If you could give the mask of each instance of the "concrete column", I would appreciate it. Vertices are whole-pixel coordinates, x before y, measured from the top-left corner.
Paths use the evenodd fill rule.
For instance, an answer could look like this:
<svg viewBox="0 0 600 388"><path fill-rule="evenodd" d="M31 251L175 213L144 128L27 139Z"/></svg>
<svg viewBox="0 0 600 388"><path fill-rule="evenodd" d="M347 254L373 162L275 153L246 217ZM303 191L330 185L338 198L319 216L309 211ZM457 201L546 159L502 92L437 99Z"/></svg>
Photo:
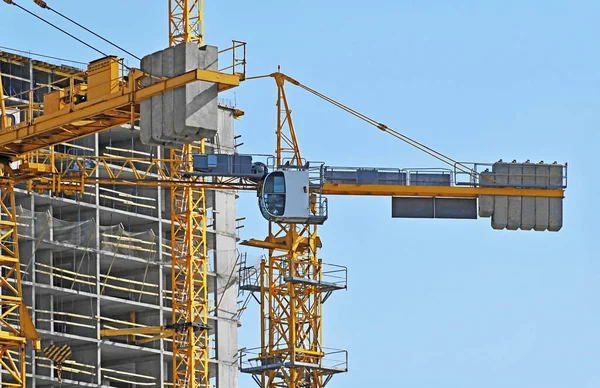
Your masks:
<svg viewBox="0 0 600 388"><path fill-rule="evenodd" d="M214 254L215 259L216 287L215 297L218 304L216 314L217 318L216 339L216 353L218 361L217 388L234 388L238 386L238 373L237 362L238 350L237 321L234 317L237 313L237 288L238 278L236 245L237 241L236 218L236 195L234 191L214 190L212 199L216 248ZM233 112L229 109L220 108L218 118L218 133L220 149L216 149L214 153L223 153L232 154L234 150Z"/></svg>
<svg viewBox="0 0 600 388"><path fill-rule="evenodd" d="M101 314L100 293L101 288L100 269L100 254L96 252L96 267L95 271L96 279L96 311L98 316L96 326L97 327L96 332L97 345L96 352L96 378L95 382L99 384L103 383L101 367L101 351L100 344L102 340L100 334L101 326L101 322L100 318ZM95 212L96 226L96 240L95 245L97 252L101 250L100 237L100 193L99 186L95 185L95 203L96 207ZM99 157L99 134L95 134L94 137L95 151L94 155ZM99 177L99 171L96 171L94 176Z"/></svg>

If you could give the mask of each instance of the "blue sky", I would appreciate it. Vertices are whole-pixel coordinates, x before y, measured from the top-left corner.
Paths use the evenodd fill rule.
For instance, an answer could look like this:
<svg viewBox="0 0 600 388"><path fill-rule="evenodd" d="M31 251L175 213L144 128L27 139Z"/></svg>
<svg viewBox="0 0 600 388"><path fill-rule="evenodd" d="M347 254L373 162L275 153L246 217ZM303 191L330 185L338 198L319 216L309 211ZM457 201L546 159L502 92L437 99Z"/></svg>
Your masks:
<svg viewBox="0 0 600 388"><path fill-rule="evenodd" d="M568 162L570 167L563 230L558 233L492 231L488 219L469 221L391 219L389 198L330 198L330 219L321 229L323 261L349 267L349 289L331 296L324 308L324 346L349 349L350 372L332 379L331 387L518 387L599 387L600 327L598 304L600 269L595 218L600 214L595 202L600 185L594 175L598 147L600 60L597 47L599 2L592 1L369 1L338 0L293 2L232 0L227 2L205 1L206 42L224 47L233 39L248 41L248 71L251 76L275 71L277 66L297 79L457 159L492 163L496 159ZM397 167L442 167L435 161L300 90L288 90L304 157L334 165ZM167 46L167 1L130 1L78 2L53 0L49 4L141 56ZM11 6L0 5L4 33L0 45L84 61L96 59L98 55ZM272 80L248 81L225 97L234 98L247 115L236 127L245 144L243 153L273 153L276 89ZM248 217L242 237L264 237L267 225L257 212L254 195L241 195L238 214ZM239 347L259 346L258 314L256 306L245 313ZM241 387L251 387L253 383L244 377ZM94 40L98 46L112 53L112 48ZM20 4L33 8L31 1L20 0Z"/></svg>

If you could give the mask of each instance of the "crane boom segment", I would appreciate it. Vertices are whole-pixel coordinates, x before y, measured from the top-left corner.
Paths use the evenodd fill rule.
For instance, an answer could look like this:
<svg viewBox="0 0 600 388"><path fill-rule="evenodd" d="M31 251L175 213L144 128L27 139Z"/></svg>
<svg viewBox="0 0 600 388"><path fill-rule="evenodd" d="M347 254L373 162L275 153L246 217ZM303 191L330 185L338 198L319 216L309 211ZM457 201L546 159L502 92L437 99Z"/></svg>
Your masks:
<svg viewBox="0 0 600 388"><path fill-rule="evenodd" d="M132 70L127 77L114 78L115 72L113 68L113 75L107 74L89 81L87 84L79 84L74 77L62 81L70 85L68 90L61 90L46 94L44 112L39 112L31 99L24 122L10 128L0 134L0 154L18 155L55 145L118 126L132 123L139 119L139 105L141 101L181 87L196 81L204 81L217 83L221 91L239 85L239 77L235 75L197 69L172 78L164 78L149 86L141 87L140 81L148 75L138 70ZM100 89L104 89L100 93L96 92L93 99L85 101L92 91ZM108 59L109 66L118 67L118 62L112 59ZM109 90L102 86L108 83L114 84ZM54 108L50 108L52 101L56 101Z"/></svg>

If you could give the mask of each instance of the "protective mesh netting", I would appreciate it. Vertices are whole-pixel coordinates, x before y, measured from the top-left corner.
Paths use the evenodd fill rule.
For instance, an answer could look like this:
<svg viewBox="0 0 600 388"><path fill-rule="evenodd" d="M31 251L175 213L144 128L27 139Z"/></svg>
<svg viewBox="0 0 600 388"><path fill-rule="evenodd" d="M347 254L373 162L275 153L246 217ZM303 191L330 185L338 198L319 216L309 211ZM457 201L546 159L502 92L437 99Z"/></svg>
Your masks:
<svg viewBox="0 0 600 388"><path fill-rule="evenodd" d="M97 231L95 218L82 221L66 221L51 216L50 212L34 212L18 206L17 211L18 233L21 237L65 243L88 248L96 248L97 240ZM129 256L158 261L160 247L162 247L163 260L170 259L171 240L161 239L151 230L140 232L128 232L122 224L107 226L98 226L100 250Z"/></svg>

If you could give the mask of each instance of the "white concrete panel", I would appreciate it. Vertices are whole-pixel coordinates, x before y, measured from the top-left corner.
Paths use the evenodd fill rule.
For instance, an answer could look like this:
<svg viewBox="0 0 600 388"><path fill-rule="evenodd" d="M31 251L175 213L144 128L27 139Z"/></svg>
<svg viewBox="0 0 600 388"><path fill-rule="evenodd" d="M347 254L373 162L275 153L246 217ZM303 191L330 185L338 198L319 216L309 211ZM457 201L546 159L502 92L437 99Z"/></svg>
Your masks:
<svg viewBox="0 0 600 388"><path fill-rule="evenodd" d="M152 137L152 99L146 99L141 102L140 107L140 137L141 141L145 144L153 144ZM151 71L152 65L152 61L153 57L150 55L142 58L141 63L141 69L145 71ZM142 81L142 86L148 86L152 81L148 78L144 78Z"/></svg>
<svg viewBox="0 0 600 388"><path fill-rule="evenodd" d="M500 230L506 228L508 221L508 196L496 196L494 202L494 210L491 223L493 228ZM493 166L493 172L495 176L495 181L501 185L508 185L508 180L509 168L507 163L495 163Z"/></svg>
<svg viewBox="0 0 600 388"><path fill-rule="evenodd" d="M562 228L563 220L563 198L549 198L549 216L548 231L558 231ZM563 167L560 165L549 165L550 185L554 187L560 187L562 184L562 177Z"/></svg>
<svg viewBox="0 0 600 388"><path fill-rule="evenodd" d="M149 102L142 103L142 133L141 140L147 145L163 145L169 147L174 147L194 141L214 137L217 131L218 122L218 88L216 84L207 82L197 81L159 96L152 97ZM206 46L199 49L195 43L184 43L152 54L142 59L142 70L148 72L157 77L173 77L195 69L203 69L218 70L218 49L213 46Z"/></svg>
<svg viewBox="0 0 600 388"><path fill-rule="evenodd" d="M165 141L162 137L163 119L165 113L163 103L163 97L159 95L151 98L152 104L152 118L151 123L152 127L151 131L152 137L152 143L157 144L161 144ZM152 55L152 62L151 75L163 77L163 68L162 64L163 60L163 52L161 51Z"/></svg>
<svg viewBox="0 0 600 388"><path fill-rule="evenodd" d="M480 217L492 217L494 210L494 196L480 196L478 200L478 213ZM494 178L492 172L482 172L479 179L479 183L481 187L488 186L492 185Z"/></svg>
<svg viewBox="0 0 600 388"><path fill-rule="evenodd" d="M535 218L536 198L532 197L522 197L522 206L521 229L524 230L530 230L534 228L535 224ZM522 184L525 186L529 186L533 187L536 183L535 175L536 169L535 165L531 164L523 164L523 175Z"/></svg>
<svg viewBox="0 0 600 388"><path fill-rule="evenodd" d="M185 131L187 135L202 138L211 138L217 133L218 119L217 113L218 107L218 86L213 83L199 81L186 86L186 114ZM186 52L186 59L192 63L196 57L196 66L205 70L218 71L218 49L214 46L205 46L199 50Z"/></svg>
<svg viewBox="0 0 600 388"><path fill-rule="evenodd" d="M536 197L536 207L535 205L536 212L536 216L534 230L539 231L544 231L548 229L549 219L549 198L541 197ZM536 185L540 187L546 187L549 183L549 165L536 165Z"/></svg>
<svg viewBox="0 0 600 388"><path fill-rule="evenodd" d="M155 130L154 136L160 137L163 142L176 140L176 137L172 134L174 123L174 118L172 113L174 108L174 91L170 91L163 94L163 110L165 113L163 116L163 122L162 127L156 127ZM162 62L162 74L166 77L172 77L176 76L174 65L174 57L175 51L171 48L170 48L163 51Z"/></svg>
<svg viewBox="0 0 600 388"><path fill-rule="evenodd" d="M510 196L508 199L508 216L507 229L512 230L517 230L521 225L521 215L522 197ZM509 169L509 186L522 186L522 165L518 163L512 163L508 165Z"/></svg>

